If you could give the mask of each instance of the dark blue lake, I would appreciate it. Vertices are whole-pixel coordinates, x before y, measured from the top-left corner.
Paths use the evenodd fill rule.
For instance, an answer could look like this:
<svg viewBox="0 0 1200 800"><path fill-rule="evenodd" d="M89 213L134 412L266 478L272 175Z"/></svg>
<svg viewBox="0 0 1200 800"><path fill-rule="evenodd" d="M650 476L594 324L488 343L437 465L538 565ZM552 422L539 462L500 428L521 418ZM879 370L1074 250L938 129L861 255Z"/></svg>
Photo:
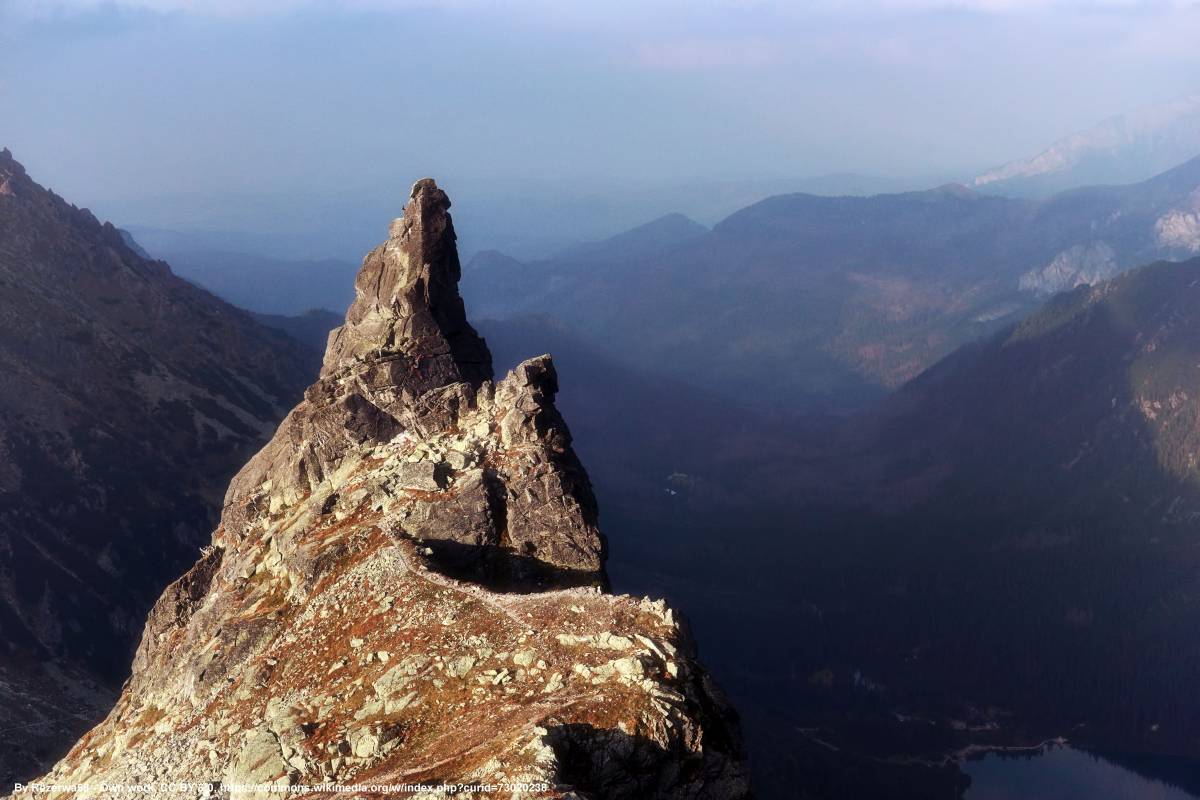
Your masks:
<svg viewBox="0 0 1200 800"><path fill-rule="evenodd" d="M965 796L966 800L1197 800L1200 796L1200 763L1178 759L1109 756L1105 757L1068 747L1058 747L1034 756L1007 756L994 753L964 764L963 769L973 781Z"/></svg>

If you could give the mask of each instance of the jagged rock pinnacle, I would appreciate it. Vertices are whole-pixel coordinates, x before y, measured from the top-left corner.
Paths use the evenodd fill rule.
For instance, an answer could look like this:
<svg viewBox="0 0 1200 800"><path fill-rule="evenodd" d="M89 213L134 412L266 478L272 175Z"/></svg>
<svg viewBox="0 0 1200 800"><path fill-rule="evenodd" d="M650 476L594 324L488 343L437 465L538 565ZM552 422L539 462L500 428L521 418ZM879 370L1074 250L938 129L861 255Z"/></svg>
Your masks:
<svg viewBox="0 0 1200 800"><path fill-rule="evenodd" d="M141 784L153 775L168 781L218 780L227 800L266 800L285 788L334 783L542 783L546 800L591 796L681 800L746 800L750 795L734 716L700 666L688 632L665 604L604 593L606 548L590 483L554 401L557 381L550 357L530 358L494 382L487 348L468 323L457 289L459 266L446 196L431 180L419 181L388 240L365 258L345 325L331 337L324 370L263 449L234 477L210 548L185 576L168 588L150 613L130 677L113 712L54 767L46 783Z"/></svg>
<svg viewBox="0 0 1200 800"><path fill-rule="evenodd" d="M235 478L226 499L225 534L240 539L254 530L244 523L242 499L254 496L266 480L278 501L293 504L296 498L327 490L337 474L376 447L413 447L416 441L441 441L439 431L469 432L449 460L406 469L424 469L430 474L418 483L432 493L453 482L455 503L430 506L438 511L421 522L422 537L469 546L472 559L499 550L513 555L522 580L604 585L605 543L596 526L597 507L586 473L571 448L569 430L553 403L558 385L549 355L525 361L502 380L493 383L491 357L484 341L469 324L458 288L460 269L448 197L430 178L415 183L402 216L392 222L388 239L366 256L356 280L356 297L342 326L331 333L321 375L267 446ZM520 450L522 470L501 467L500 462ZM461 481L454 477L465 463L476 464ZM496 454L485 467L482 453Z"/></svg>
<svg viewBox="0 0 1200 800"><path fill-rule="evenodd" d="M415 182L402 216L391 224L388 240L367 255L356 280L356 298L348 312L345 324L331 334L322 373L330 375L356 359L375 360L389 365L391 383L415 393L464 380L475 385L492 377L491 356L483 340L468 323L458 287L461 271L448 197L430 177Z"/></svg>

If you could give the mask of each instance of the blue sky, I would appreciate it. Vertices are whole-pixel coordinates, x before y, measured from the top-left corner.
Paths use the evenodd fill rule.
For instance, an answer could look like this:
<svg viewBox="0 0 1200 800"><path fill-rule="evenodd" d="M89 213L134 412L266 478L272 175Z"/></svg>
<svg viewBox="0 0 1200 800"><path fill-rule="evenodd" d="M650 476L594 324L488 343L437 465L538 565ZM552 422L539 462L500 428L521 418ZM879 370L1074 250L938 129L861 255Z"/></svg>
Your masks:
<svg viewBox="0 0 1200 800"><path fill-rule="evenodd" d="M1200 4L1191 1L867 0L863 2L748 0L421 2L358 0L339 3L213 0L0 0L0 138L37 177L65 195L115 217L154 217L167 197L224 207L227 217L253 205L259 226L273 213L295 224L307 214L321 217L321 200L396 187L428 173L459 186L507 193L515 187L596 187L605 191L700 181L785 178L843 171L892 176L967 174L1039 150L1052 140L1113 114L1200 89Z"/></svg>

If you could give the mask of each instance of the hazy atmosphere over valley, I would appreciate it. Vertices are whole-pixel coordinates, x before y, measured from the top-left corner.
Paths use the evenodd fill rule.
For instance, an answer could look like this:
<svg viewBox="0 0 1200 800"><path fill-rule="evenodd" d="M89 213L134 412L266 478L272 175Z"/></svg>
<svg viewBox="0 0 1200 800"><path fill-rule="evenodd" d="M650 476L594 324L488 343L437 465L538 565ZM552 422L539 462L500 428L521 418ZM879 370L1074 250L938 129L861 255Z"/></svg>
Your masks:
<svg viewBox="0 0 1200 800"><path fill-rule="evenodd" d="M1200 4L1187 0L671 0L556 3L540 0L0 0L0 797L244 800L284 797L652 800L1184 800L1200 798L1200 109Z"/></svg>

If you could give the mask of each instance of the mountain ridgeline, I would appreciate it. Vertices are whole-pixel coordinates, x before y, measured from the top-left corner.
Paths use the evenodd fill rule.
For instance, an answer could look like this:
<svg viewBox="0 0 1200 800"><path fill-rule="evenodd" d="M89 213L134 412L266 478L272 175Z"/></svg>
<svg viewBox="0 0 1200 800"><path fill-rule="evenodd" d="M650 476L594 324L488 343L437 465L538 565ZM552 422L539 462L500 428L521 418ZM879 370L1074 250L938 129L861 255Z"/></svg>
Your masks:
<svg viewBox="0 0 1200 800"><path fill-rule="evenodd" d="M0 442L0 626L10 658L0 661L1 724L32 727L33 737L4 739L10 772L56 755L75 726L94 720L127 668L137 618L207 542L199 560L153 606L116 709L50 771L51 780L140 782L164 775L234 784L461 779L545 781L552 797L737 799L749 793L737 718L698 661L691 633L665 604L607 593L609 586L686 606L713 670L741 709L761 792L810 800L957 797L969 783L956 761L973 747L1031 745L1061 735L1079 747L1200 759L1200 711L1190 686L1200 669L1200 258L1200 158L1138 184L1077 189L1040 200L995 197L957 186L875 197L774 196L708 228L677 214L538 262L485 253L461 270L448 198L430 179L418 182L384 242L362 261L348 314L246 315L176 277L123 235L33 184L7 153L0 163L0 280L4 281Z"/></svg>
<svg viewBox="0 0 1200 800"><path fill-rule="evenodd" d="M656 364L656 376L718 392L731 405L864 409L841 421L813 415L811 423L729 409L694 428L687 444L663 445L656 481L630 465L612 482L611 505L627 511L614 533L626 557L616 574L635 590L665 592L688 608L711 653L710 660L740 705L765 791L805 784L811 797L918 797L963 790L962 777L929 766L970 745L1033 744L1056 735L1101 748L1200 757L1200 707L1186 699L1200 660L1192 632L1200 621L1197 442L1200 429L1200 261L1141 263L1199 253L1200 166L1198 159L1141 184L1073 190L1039 202L990 197L959 188L872 198L778 197L737 213L705 234L665 219L621 240L526 264L492 255L468 265L465 290L495 316L557 312L563 332L625 369ZM639 397L645 381L628 372L594 382L597 411ZM690 464L686 475L667 475L670 461ZM678 492L675 478L705 489Z"/></svg>
<svg viewBox="0 0 1200 800"><path fill-rule="evenodd" d="M555 401L558 377L548 355L525 360L500 380L493 379L490 349L470 324L457 289L459 266L449 200L431 179L415 183L403 215L392 223L387 240L365 258L345 322L331 334L320 376L267 444L233 479L210 545L188 573L167 588L149 616L130 679L110 716L78 742L47 776L48 782L141 784L161 776L184 781L219 781L223 798L262 798L327 782L377 784L533 784L531 790L482 790L481 795L729 800L750 797L735 715L699 664L690 635L665 603L605 593L607 549L592 488Z"/></svg>
<svg viewBox="0 0 1200 800"><path fill-rule="evenodd" d="M706 233L667 217L636 233L526 264L493 253L480 255L467 267L463 292L482 317L512 317L531 313L558 316L576 333L626 363L661 370L745 404L774 408L844 410L867 406L963 344L1001 328L1033 310L1047 296L1082 283L1094 283L1151 260L1200 253L1200 162L1199 158L1140 184L1074 190L1040 201L982 195L960 186L874 197L778 196L736 212Z"/></svg>
<svg viewBox="0 0 1200 800"><path fill-rule="evenodd" d="M1200 92L1109 118L1091 128L1063 138L1030 158L1013 161L976 176L971 185L983 190L1016 196L1042 196L1074 187L1137 182L1167 170L1195 156L1200 150Z"/></svg>
<svg viewBox="0 0 1200 800"><path fill-rule="evenodd" d="M101 717L125 676L143 619L161 588L195 558L213 525L230 475L263 443L320 365L314 352L257 323L250 316L173 275L165 263L149 260L130 247L119 231L36 184L6 149L0 156L0 461L0 729L19 732L0 745L0 783L27 776L61 753L78 732Z"/></svg>

